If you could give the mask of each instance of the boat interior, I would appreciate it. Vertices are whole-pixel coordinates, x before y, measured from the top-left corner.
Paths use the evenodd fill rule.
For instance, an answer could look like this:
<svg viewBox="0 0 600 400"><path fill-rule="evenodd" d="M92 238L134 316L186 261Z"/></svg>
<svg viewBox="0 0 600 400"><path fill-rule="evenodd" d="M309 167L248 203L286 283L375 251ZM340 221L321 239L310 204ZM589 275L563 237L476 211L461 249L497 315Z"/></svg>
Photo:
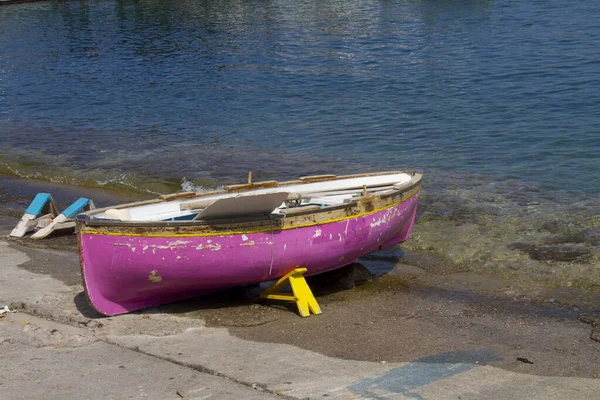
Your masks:
<svg viewBox="0 0 600 400"><path fill-rule="evenodd" d="M228 186L218 192L196 193L185 193L166 196L158 201L128 204L97 210L87 213L90 218L95 219L126 221L134 222L207 220L223 218L233 218L252 215L267 214L277 214L281 215L338 206L354 202L359 198L365 196L380 196L393 193L409 187L417 180L414 173L406 172L392 172L376 174L338 177L334 175L323 175L299 178L301 180L288 183L280 183L273 181L252 183L250 176L248 184Z"/></svg>

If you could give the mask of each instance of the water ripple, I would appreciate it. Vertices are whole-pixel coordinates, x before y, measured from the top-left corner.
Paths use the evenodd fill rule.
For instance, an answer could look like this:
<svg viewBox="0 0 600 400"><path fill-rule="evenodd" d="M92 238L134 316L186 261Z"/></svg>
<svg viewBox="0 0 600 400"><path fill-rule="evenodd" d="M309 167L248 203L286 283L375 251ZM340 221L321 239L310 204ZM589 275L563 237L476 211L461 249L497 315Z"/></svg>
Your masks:
<svg viewBox="0 0 600 400"><path fill-rule="evenodd" d="M600 23L596 17L600 8L597 2L575 2L566 7L558 0L544 2L494 1L326 1L320 2L280 0L259 3L194 1L130 2L107 0L92 3L54 2L0 7L0 132L4 144L0 155L4 161L29 163L27 154L51 158L60 155L66 166L79 171L110 168L113 174L136 173L146 176L221 179L254 168L258 153L264 174L285 175L322 170L325 165L334 170L412 167L489 175L489 180L508 176L558 189L600 193L600 117Z"/></svg>

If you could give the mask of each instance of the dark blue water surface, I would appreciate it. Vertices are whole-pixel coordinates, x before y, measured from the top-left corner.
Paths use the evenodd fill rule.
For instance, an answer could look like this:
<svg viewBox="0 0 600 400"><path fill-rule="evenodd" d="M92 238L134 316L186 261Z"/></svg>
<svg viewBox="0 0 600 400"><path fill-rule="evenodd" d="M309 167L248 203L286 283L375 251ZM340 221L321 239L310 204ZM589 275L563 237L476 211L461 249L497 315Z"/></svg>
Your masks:
<svg viewBox="0 0 600 400"><path fill-rule="evenodd" d="M439 173L475 174L492 180L510 177L526 184L593 194L600 190L600 1L460 1L438 0L374 1L199 1L124 1L100 0L33 3L0 7L0 163L4 172L49 179L87 176L100 183L126 176L148 179L211 179L219 182L241 180L250 169L260 177L290 177L310 173L420 168L432 175Z"/></svg>

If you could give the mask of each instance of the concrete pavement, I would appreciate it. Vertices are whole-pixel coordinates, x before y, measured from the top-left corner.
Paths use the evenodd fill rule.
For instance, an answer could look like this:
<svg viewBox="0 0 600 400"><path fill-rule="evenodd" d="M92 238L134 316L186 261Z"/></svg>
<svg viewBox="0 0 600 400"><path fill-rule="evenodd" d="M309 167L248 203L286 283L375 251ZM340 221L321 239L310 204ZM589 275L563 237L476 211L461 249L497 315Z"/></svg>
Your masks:
<svg viewBox="0 0 600 400"><path fill-rule="evenodd" d="M179 399L274 399L278 397L254 388L155 357L110 344L92 334L89 330L53 323L24 314L16 314L5 317L0 323L0 392L3 399L25 400L36 399L154 399L158 400Z"/></svg>

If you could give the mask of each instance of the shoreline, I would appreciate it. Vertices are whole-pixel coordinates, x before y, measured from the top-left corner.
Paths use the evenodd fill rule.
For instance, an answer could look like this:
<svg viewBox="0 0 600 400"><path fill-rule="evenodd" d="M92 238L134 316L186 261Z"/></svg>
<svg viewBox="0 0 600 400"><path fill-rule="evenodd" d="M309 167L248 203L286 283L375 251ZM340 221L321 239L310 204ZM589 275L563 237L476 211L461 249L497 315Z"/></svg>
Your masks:
<svg viewBox="0 0 600 400"><path fill-rule="evenodd" d="M517 280L505 278L496 274L479 271L452 271L448 269L432 270L405 263L405 260L384 250L358 259L358 273L346 268L308 278L309 282L320 302L344 307L345 302L353 302L368 298L384 300L386 296L396 291L400 293L413 290L424 293L430 292L438 297L442 292L454 300L475 299L479 298L489 302L497 301L507 304L520 304L525 307L537 308L550 307L556 310L557 315L563 313L585 316L590 314L595 324L596 313L600 325L600 292L573 287L562 287L542 282L526 277ZM251 308L255 304L247 300L255 294L251 288L249 293L243 288L232 288L210 295L155 307L156 309L183 315L187 318L201 318L208 326L237 328L239 324L234 322L232 318L253 319ZM38 241L11 238L4 234L3 238L9 246L16 246L27 252L32 251L67 253L76 255L78 251L76 234L62 234ZM57 269L38 267L33 263L23 268L31 272L48 274L70 285L82 284L78 267L69 273ZM10 226L18 220L10 217L0 217L0 227L8 232ZM241 306L242 311L222 315L220 309ZM372 275L368 280L355 284L351 277L357 275L361 277ZM261 325L266 322L259 319L248 326ZM273 307L280 310L293 311L293 307ZM193 310L197 305L199 310Z"/></svg>
<svg viewBox="0 0 600 400"><path fill-rule="evenodd" d="M444 189L438 187L434 190L428 189L426 181L419 203L416 223L411 238L400 246L384 250L373 258L387 258L389 262L401 263L434 275L465 273L487 274L519 286L519 281L529 282L519 291L528 292L527 284L536 292L549 294L539 297L544 301L569 297L559 294L576 288L600 294L600 219L585 215L569 217L569 222L563 225L560 217L551 213L556 210L535 205L533 210L525 204L515 215L498 213L499 209L519 206L505 201L500 203L473 202L470 191L462 195L457 188ZM50 192L61 210L81 195L90 198L100 207L154 198L158 195L111 188L92 188L0 175L0 217L19 218L37 192ZM76 251L77 243L75 235L67 233L50 236L40 242L26 239L9 239L29 247ZM389 265L381 267L373 266L372 272L379 274L390 269ZM587 220L587 226L580 225Z"/></svg>

